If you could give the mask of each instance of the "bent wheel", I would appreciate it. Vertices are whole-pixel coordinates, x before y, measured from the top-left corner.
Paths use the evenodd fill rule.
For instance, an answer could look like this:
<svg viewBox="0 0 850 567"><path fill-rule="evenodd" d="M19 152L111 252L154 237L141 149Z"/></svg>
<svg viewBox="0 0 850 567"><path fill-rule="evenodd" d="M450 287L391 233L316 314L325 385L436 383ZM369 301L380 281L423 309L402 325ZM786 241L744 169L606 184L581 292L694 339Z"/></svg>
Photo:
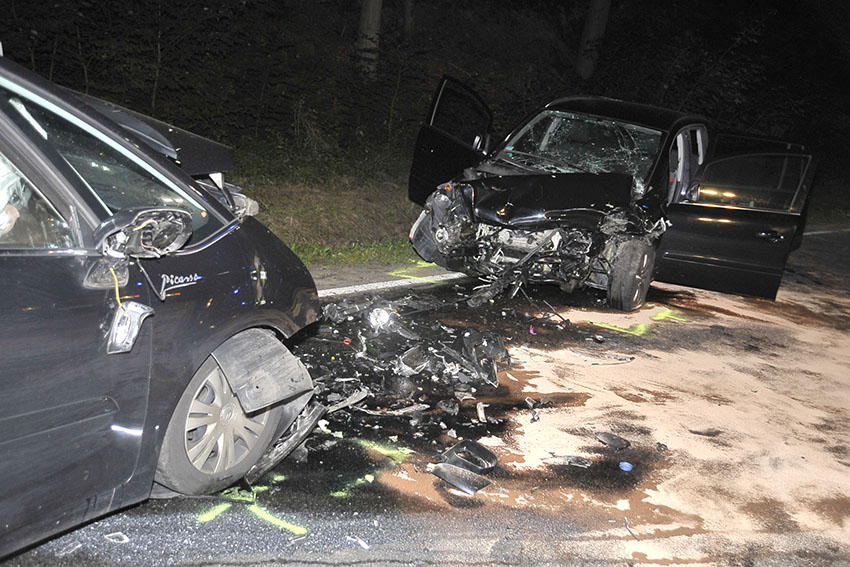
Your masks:
<svg viewBox="0 0 850 567"><path fill-rule="evenodd" d="M636 310L644 304L652 278L655 259L655 250L652 245L642 240L628 240L619 246L613 259L609 280L607 300L609 305L613 308L628 311Z"/></svg>
<svg viewBox="0 0 850 567"><path fill-rule="evenodd" d="M245 413L215 360L210 356L194 375L180 399L168 425L157 465L156 482L183 494L202 494L222 489L241 478L274 441L282 411L280 406L271 406L250 414Z"/></svg>

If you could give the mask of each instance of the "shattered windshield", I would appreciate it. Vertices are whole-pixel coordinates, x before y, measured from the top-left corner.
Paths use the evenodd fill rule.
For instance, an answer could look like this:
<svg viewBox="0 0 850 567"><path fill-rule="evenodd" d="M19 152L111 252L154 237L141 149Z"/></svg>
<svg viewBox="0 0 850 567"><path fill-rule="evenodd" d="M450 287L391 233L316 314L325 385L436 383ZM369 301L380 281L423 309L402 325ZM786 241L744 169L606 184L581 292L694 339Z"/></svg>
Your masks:
<svg viewBox="0 0 850 567"><path fill-rule="evenodd" d="M643 187L660 147L661 132L642 126L584 114L550 110L540 113L515 136L497 156L496 158L527 169L549 173L624 173L633 176L639 189Z"/></svg>

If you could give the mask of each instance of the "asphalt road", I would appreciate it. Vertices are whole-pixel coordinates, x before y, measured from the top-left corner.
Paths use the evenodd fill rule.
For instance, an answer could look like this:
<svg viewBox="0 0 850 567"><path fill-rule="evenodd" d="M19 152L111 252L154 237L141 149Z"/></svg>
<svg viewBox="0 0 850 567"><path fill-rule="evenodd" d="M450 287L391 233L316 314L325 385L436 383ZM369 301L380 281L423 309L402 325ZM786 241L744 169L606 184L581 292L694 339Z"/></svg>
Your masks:
<svg viewBox="0 0 850 567"><path fill-rule="evenodd" d="M472 311L459 306L418 314L424 320L497 331L506 338L513 365L499 375L502 387L463 402L458 417L432 415L432 424L449 424L420 435L423 426L404 419L335 419L311 438L305 462L285 461L249 491L236 489L215 497L153 500L92 523L11 558L4 565L656 565L850 565L850 351L850 231L808 235L801 250L793 254L776 303L669 286L653 286L647 307L635 314L612 313L595 293L564 295L543 287L531 291L537 306L546 299L569 324L518 297ZM427 472L435 454L455 442L448 432L484 440L499 457L499 467L487 477L493 482L474 497L465 496ZM451 281L415 289L447 301L464 295L472 284ZM585 456L593 462L589 468L544 464L544 459L568 454ZM618 451L598 442L594 435L608 430L631 441L631 447ZM319 278L323 288L369 284L375 273L332 280ZM423 282L428 267L391 270L394 278ZM475 401L487 400L493 423L474 423ZM527 395L539 404L536 413L523 402ZM389 300L405 292L398 289L382 292ZM622 460L635 466L630 473L619 469Z"/></svg>

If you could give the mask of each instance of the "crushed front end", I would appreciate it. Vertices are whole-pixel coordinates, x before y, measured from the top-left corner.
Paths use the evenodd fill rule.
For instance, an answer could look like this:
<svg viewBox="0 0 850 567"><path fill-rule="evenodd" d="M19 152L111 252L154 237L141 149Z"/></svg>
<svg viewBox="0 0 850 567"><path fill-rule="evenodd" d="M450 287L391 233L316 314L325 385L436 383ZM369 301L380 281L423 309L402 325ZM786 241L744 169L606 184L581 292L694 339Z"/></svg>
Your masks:
<svg viewBox="0 0 850 567"><path fill-rule="evenodd" d="M649 214L650 207L633 204L631 179L621 174L565 174L559 175L483 178L443 184L427 199L424 210L411 229L410 238L415 249L422 258L451 270L460 271L480 277L484 283L468 301L475 306L506 291L513 295L521 286L531 283L554 283L567 293L586 286L608 291L613 262L622 244L636 238L650 245L664 232L665 224L659 210L656 215Z"/></svg>

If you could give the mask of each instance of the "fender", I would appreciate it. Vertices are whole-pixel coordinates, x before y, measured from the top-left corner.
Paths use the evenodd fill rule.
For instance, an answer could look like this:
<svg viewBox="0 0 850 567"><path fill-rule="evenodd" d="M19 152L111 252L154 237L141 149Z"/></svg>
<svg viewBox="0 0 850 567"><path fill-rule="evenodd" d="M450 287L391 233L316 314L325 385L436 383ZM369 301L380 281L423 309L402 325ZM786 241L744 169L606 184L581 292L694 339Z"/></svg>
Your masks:
<svg viewBox="0 0 850 567"><path fill-rule="evenodd" d="M253 328L236 334L213 351L212 355L220 366L225 378L245 411L250 413L279 402L301 396L300 402L310 398L302 395L313 390L312 380L305 366L268 330Z"/></svg>

